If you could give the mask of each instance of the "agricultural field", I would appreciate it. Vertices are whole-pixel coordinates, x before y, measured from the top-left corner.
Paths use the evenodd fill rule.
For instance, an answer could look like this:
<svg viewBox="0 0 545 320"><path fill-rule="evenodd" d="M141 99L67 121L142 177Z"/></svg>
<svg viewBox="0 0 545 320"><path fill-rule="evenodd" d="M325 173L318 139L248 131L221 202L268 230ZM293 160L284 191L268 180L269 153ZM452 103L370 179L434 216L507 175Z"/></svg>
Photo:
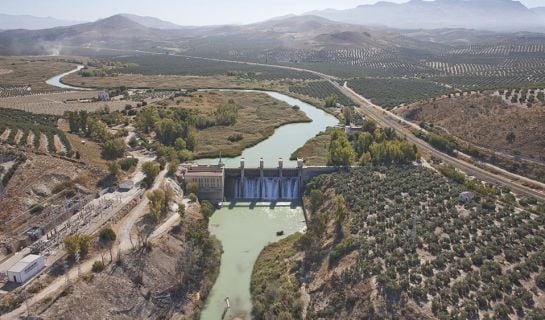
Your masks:
<svg viewBox="0 0 545 320"><path fill-rule="evenodd" d="M0 108L0 139L2 143L35 149L41 152L57 153L67 155L72 155L71 145L63 131L59 130L57 127L58 116L30 113L18 110L6 109Z"/></svg>
<svg viewBox="0 0 545 320"><path fill-rule="evenodd" d="M545 89L535 88L529 89L516 89L496 90L493 94L501 97L504 102L508 104L521 106L530 108L535 105L541 106L545 106Z"/></svg>
<svg viewBox="0 0 545 320"><path fill-rule="evenodd" d="M151 74L147 75L139 74L119 74L109 77L82 77L80 74L74 73L63 78L63 82L75 86L94 88L117 88L121 86L132 88L174 89L191 89L214 88L255 88L256 84L264 82L250 79L246 79L234 76L191 76L169 75L155 75Z"/></svg>
<svg viewBox="0 0 545 320"><path fill-rule="evenodd" d="M43 94L37 94L22 96L3 98L0 99L0 108L7 108L21 110L27 112L39 114L45 114L62 115L67 111L79 111L84 110L90 112L94 112L103 110L107 108L112 111L118 111L124 109L126 105L136 106L137 102L124 100L116 101L95 101L101 91L78 91L76 92L62 92Z"/></svg>
<svg viewBox="0 0 545 320"><path fill-rule="evenodd" d="M172 75L223 76L232 76L249 79L260 80L301 79L305 80L318 78L310 73L287 70L276 68L236 63L231 63L167 55L159 57L156 55L141 55L139 56L121 57L112 60L128 65L124 68L115 69L115 72L128 74L129 73L149 75Z"/></svg>
<svg viewBox="0 0 545 320"><path fill-rule="evenodd" d="M354 104L352 101L330 83L326 81L313 81L311 82L305 82L301 84L293 85L289 86L289 91L294 93L323 100L331 96L336 96L339 104L346 106L350 106Z"/></svg>
<svg viewBox="0 0 545 320"><path fill-rule="evenodd" d="M86 61L86 58L72 57L0 57L0 97L7 96L11 96L22 93L27 93L26 90L30 85L32 92L39 93L54 91L59 89L48 85L44 82L52 77L61 73L69 71L75 68L75 62Z"/></svg>
<svg viewBox="0 0 545 320"><path fill-rule="evenodd" d="M430 81L415 79L379 79L361 78L348 81L348 86L361 95L369 99L374 103L387 109L391 109L399 105L411 103L432 98L451 93L453 90L445 86Z"/></svg>
<svg viewBox="0 0 545 320"><path fill-rule="evenodd" d="M496 194L500 194L503 199L513 199L511 194L483 187L488 195L480 194L466 202L459 201L459 195L467 190L467 185L452 181L429 169L411 166L385 168L367 166L342 173L321 176L311 181L307 187L305 199L311 218L308 232L297 242L284 250L293 254L282 259L289 261L304 253L304 258L288 270L278 269L277 281L263 282L259 291L270 292L269 301L276 301L276 313L283 312L294 318L302 318L301 309L306 311L306 318L325 319L374 318L389 319L542 319L545 315L545 231L544 227L545 207L534 205L525 208L517 206L515 201L507 202L499 201ZM293 280L301 284L306 295L291 290ZM257 317L266 314L267 309L253 309ZM292 241L288 238L276 247ZM256 265L267 264L258 259ZM273 245L263 252L274 250Z"/></svg>

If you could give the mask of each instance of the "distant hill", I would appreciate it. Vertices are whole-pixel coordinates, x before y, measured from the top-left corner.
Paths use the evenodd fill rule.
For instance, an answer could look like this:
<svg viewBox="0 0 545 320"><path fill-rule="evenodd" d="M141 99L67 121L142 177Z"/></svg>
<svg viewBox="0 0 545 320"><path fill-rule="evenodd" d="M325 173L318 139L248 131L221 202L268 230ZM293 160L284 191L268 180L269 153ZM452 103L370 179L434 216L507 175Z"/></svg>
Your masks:
<svg viewBox="0 0 545 320"><path fill-rule="evenodd" d="M243 51L251 55L256 55L258 51L289 49L334 49L338 47L349 48L392 48L401 46L409 48L418 48L436 46L432 43L424 44L420 41L402 35L397 32L376 30L363 26L332 21L321 17L311 16L294 16L241 26L178 27L173 30L168 22L162 24L161 20L123 15L117 15L94 22L65 27L61 27L39 30L11 30L0 32L0 54L55 54L59 53L70 54L70 48L80 47L87 48L102 48L159 51L175 49L194 53L216 55L223 54L227 51ZM145 20L141 23L133 21L141 18ZM148 27L153 24L157 27Z"/></svg>
<svg viewBox="0 0 545 320"><path fill-rule="evenodd" d="M362 5L352 9L340 10L331 9L309 12L310 14L341 22L365 25L383 26L392 28L407 29L465 28L496 31L545 31L545 22L539 17L539 10L530 10L518 1L506 0L438 0L432 1L412 0L406 3L379 2L372 5Z"/></svg>
<svg viewBox="0 0 545 320"><path fill-rule="evenodd" d="M62 26L68 26L78 24L83 22L80 21L75 21L63 20L50 17L39 17L27 15L17 15L1 14L0 12L0 30L24 29L31 30L35 30L44 29Z"/></svg>
<svg viewBox="0 0 545 320"><path fill-rule="evenodd" d="M152 28L167 30L180 29L185 28L176 24L153 17L146 16L142 16L131 14L120 14L120 16L127 18L137 23L147 27Z"/></svg>
<svg viewBox="0 0 545 320"><path fill-rule="evenodd" d="M94 22L81 24L65 27L61 27L39 30L11 30L0 32L0 54L57 54L61 52L68 53L66 48L75 47L106 47L118 49L146 49L150 43L156 44L168 36L168 32L161 32L161 30L148 28L120 15L116 15L111 17Z"/></svg>

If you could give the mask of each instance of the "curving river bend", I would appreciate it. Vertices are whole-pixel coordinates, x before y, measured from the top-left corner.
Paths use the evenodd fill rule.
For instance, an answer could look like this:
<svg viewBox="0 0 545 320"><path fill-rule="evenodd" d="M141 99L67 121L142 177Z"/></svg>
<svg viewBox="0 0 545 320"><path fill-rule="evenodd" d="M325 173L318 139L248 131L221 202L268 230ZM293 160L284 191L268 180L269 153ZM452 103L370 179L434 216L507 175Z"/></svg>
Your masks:
<svg viewBox="0 0 545 320"><path fill-rule="evenodd" d="M253 266L261 250L268 244L299 231L303 231L305 227L303 211L298 203L237 203L224 204L210 219L209 228L222 244L223 250L219 275L208 297L201 315L201 320L240 319L251 319L251 309L250 282ZM273 91L258 91L291 105L296 105L314 121L307 123L288 124L276 129L273 135L255 146L245 149L240 157L221 159L227 167L239 167L241 157L245 158L247 167L258 167L259 158L263 157L266 167L276 167L279 156L283 158L285 167L296 167L296 161L289 160L291 154L308 140L327 128L338 124L338 120L328 113L300 100ZM65 89L87 89L61 84L62 77L80 70L84 67L79 65L76 69L49 79L46 83ZM198 162L204 164L217 164L219 159L203 159ZM284 236L278 237L275 232L284 230ZM226 297L229 301L231 308L226 308ZM251 90L229 90L233 91L253 91Z"/></svg>

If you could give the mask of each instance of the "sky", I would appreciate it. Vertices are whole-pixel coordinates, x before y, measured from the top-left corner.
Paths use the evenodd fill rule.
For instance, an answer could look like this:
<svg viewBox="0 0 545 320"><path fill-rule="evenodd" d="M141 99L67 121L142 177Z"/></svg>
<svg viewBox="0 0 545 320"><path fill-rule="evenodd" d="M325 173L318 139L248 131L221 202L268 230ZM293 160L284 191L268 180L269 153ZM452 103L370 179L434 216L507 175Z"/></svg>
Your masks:
<svg viewBox="0 0 545 320"><path fill-rule="evenodd" d="M299 14L314 10L329 8L342 9L355 7L362 4L369 4L377 2L376 0L94 0L90 1L84 0L1 0L0 13L13 14L25 14L37 16L49 16L62 19L81 21L92 21L119 13L129 13L141 15L152 16L182 25L240 24L262 21L270 18L293 13ZM545 0L521 0L527 7L545 6ZM388 0L392 2L405 2L408 0Z"/></svg>

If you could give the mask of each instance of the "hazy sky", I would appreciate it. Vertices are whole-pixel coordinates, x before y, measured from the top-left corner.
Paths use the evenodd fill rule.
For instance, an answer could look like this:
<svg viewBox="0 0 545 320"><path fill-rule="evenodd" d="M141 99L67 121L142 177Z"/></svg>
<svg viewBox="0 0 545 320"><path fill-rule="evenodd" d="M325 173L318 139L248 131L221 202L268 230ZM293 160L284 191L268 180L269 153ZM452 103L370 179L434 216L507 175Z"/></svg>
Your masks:
<svg viewBox="0 0 545 320"><path fill-rule="evenodd" d="M298 14L317 9L334 8L340 9L345 8L351 8L361 4L375 3L377 0L94 0L90 1L76 0L0 0L0 12L11 14L26 14L38 16L50 16L65 19L85 21L89 21L110 16L117 13L131 13L156 17L183 25L203 25L216 24L247 23L261 21L273 17L294 13ZM545 6L545 0L521 0L528 7ZM393 2L405 2L408 0L389 0Z"/></svg>

